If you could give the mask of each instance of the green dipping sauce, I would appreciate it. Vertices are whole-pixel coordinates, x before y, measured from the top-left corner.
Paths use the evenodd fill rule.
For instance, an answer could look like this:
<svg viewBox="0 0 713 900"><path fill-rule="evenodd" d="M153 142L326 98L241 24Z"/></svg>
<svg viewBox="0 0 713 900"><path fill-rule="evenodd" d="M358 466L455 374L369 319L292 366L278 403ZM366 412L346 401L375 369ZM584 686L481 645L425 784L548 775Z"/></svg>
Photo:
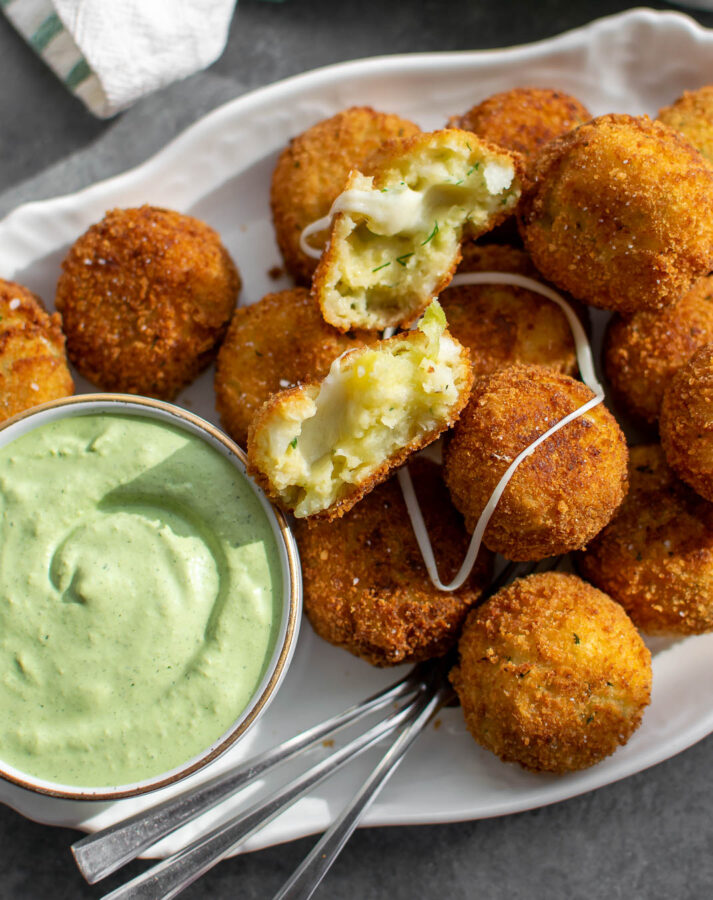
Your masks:
<svg viewBox="0 0 713 900"><path fill-rule="evenodd" d="M244 711L266 672L280 626L283 585L277 543L268 518L247 480L225 457L198 436L153 418L103 413L68 417L36 427L0 450L0 759L30 775L71 786L106 787L146 780L187 762L219 738Z"/></svg>

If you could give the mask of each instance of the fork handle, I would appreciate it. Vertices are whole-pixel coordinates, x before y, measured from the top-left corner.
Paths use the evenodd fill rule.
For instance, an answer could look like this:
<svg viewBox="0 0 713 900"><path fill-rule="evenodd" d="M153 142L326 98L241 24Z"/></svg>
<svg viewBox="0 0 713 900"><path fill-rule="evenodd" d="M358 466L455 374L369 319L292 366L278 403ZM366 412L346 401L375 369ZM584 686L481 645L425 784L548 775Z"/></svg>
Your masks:
<svg viewBox="0 0 713 900"><path fill-rule="evenodd" d="M71 849L78 867L89 883L95 883L113 872L159 840L228 798L260 776L265 777L271 769L295 757L310 747L370 714L417 690L420 680L419 670L415 670L399 682L273 748L155 806L81 839L73 844Z"/></svg>
<svg viewBox="0 0 713 900"><path fill-rule="evenodd" d="M362 817L396 769L415 740L436 712L453 694L448 684L443 684L416 718L405 727L348 805L272 900L308 900L321 882L357 826Z"/></svg>
<svg viewBox="0 0 713 900"><path fill-rule="evenodd" d="M358 755L407 722L419 715L431 696L426 687L399 710L317 764L288 785L256 803L253 807L235 816L164 860L105 896L102 900L170 900L226 856L237 846L324 780Z"/></svg>

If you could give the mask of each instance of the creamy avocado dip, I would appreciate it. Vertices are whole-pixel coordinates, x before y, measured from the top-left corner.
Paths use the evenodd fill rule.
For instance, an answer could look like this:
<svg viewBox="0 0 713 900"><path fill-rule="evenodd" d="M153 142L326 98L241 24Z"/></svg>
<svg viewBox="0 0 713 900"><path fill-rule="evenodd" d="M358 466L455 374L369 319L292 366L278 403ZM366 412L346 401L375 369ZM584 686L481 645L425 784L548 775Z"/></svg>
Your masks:
<svg viewBox="0 0 713 900"><path fill-rule="evenodd" d="M282 581L277 545L268 518L247 481L230 462L196 435L147 417L117 414L71 416L39 426L0 449L0 759L33 776L68 785L97 787L127 784L153 777L188 761L222 735L245 708L260 683L273 651L280 620Z"/></svg>

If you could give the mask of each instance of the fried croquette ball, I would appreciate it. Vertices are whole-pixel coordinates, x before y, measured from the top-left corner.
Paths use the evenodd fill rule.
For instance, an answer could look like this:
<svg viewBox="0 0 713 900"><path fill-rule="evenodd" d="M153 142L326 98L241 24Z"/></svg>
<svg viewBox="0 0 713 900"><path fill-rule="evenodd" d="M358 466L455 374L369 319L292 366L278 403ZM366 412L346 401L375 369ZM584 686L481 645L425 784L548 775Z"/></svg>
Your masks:
<svg viewBox="0 0 713 900"><path fill-rule="evenodd" d="M627 484L627 449L624 437L611 413L601 403L553 434L519 465L500 498L482 540L488 548L514 561L535 560L581 548L605 526L623 499ZM591 389L568 376L537 366L516 365L477 380L468 404L448 440L444 453L445 479L456 507L464 514L468 531L473 531L496 486L517 455L560 420L594 397Z"/></svg>
<svg viewBox="0 0 713 900"><path fill-rule="evenodd" d="M0 421L39 404L71 395L75 388L67 365L64 337L61 328L61 317L56 313L48 315L40 299L26 288L14 282L0 279Z"/></svg>
<svg viewBox="0 0 713 900"><path fill-rule="evenodd" d="M62 313L69 357L81 374L103 390L143 394L169 400L174 398L214 357L229 322L240 286L239 273L216 232L203 222L170 210L146 206L134 209L113 209L76 241L65 258L57 288L56 307Z"/></svg>
<svg viewBox="0 0 713 900"><path fill-rule="evenodd" d="M575 346L570 327L564 314L552 301L529 290L511 285L489 284L485 285L465 285L446 289L439 298L449 324L449 331L470 351L474 374L479 377L515 363L536 364L572 375L577 372ZM515 248L499 245L470 245L458 271L482 272L491 271L515 273L538 279L538 275L526 253Z"/></svg>
<svg viewBox="0 0 713 900"><path fill-rule="evenodd" d="M713 630L713 505L700 497L679 479L666 463L660 444L634 447L630 451L629 492L616 516L578 557L577 564L581 574L622 605L638 627L648 634L689 635Z"/></svg>
<svg viewBox="0 0 713 900"><path fill-rule="evenodd" d="M215 379L216 403L223 427L239 443L245 447L250 420L273 393L304 381L321 379L326 375L333 360L343 352L376 340L373 333L361 332L343 334L325 322L318 305L306 289L300 287L269 294L258 302L236 310L218 354Z"/></svg>
<svg viewBox="0 0 713 900"><path fill-rule="evenodd" d="M481 593L490 573L492 558L486 551L479 555L477 564L464 586L455 592L438 591L430 582L398 482L395 477L378 487L343 517L332 523L298 520L295 531L302 566L305 611L315 631L326 640L380 667L425 660L445 654L455 643L466 615ZM467 551L469 540L461 517L450 503L440 475L439 466L421 457L408 463L433 546L442 578L453 579Z"/></svg>
<svg viewBox="0 0 713 900"><path fill-rule="evenodd" d="M625 744L639 725L650 697L652 675L650 654L625 611L608 596L577 577L560 573L542 573L523 578L503 589L469 615L459 643L460 662L449 675L461 702L467 726L476 741L506 762L516 762L530 771L564 773L592 766Z"/></svg>
<svg viewBox="0 0 713 900"><path fill-rule="evenodd" d="M467 350L447 333L445 315L434 300L416 330L350 352L334 361L325 380L289 389L271 397L252 421L248 436L248 468L272 498L299 517L318 515L331 519L342 515L411 454L432 442L455 421L468 400L473 379Z"/></svg>
<svg viewBox="0 0 713 900"><path fill-rule="evenodd" d="M709 162L713 163L713 86L706 86L694 91L687 91L670 106L662 108L659 112L658 119L665 124L681 132L690 142Z"/></svg>
<svg viewBox="0 0 713 900"><path fill-rule="evenodd" d="M591 115L581 102L564 92L540 88L517 88L490 96L459 117L452 117L449 124L454 127L469 131L490 142L521 154L529 161L543 145L590 119Z"/></svg>
<svg viewBox="0 0 713 900"><path fill-rule="evenodd" d="M342 189L351 170L356 169L387 140L415 134L420 130L417 125L396 115L378 112L368 107L352 107L316 124L292 140L280 156L272 177L270 199L277 242L287 269L299 285L309 286L317 261L304 253L300 247L300 235L305 227L328 213L333 202ZM310 245L318 249L323 247L327 237L325 231L311 236Z"/></svg>
<svg viewBox="0 0 713 900"><path fill-rule="evenodd" d="M500 243L495 244L467 242L462 245L462 258L458 268L459 273L491 271L514 273L536 279L542 279L528 254L518 247Z"/></svg>
<svg viewBox="0 0 713 900"><path fill-rule="evenodd" d="M328 249L323 253L312 284L326 320L343 331L353 328L379 329L412 323L451 279L461 257L460 244L465 232L474 238L492 228L512 212L520 196L520 157L480 141L468 132L448 129L391 142L371 157L363 172L352 172L342 194L337 198Z"/></svg>
<svg viewBox="0 0 713 900"><path fill-rule="evenodd" d="M668 463L680 477L705 499L713 502L713 344L708 344L695 353L691 360L676 373L664 393L659 424L662 446Z"/></svg>
<svg viewBox="0 0 713 900"><path fill-rule="evenodd" d="M662 308L676 300L713 267L713 169L679 133L659 122L623 115L605 115L583 125L549 143L537 157L531 170L529 184L520 204L520 224L524 244L542 275L575 297L595 306L627 313Z"/></svg>
<svg viewBox="0 0 713 900"><path fill-rule="evenodd" d="M681 298L662 310L638 312L629 317L614 316L610 321L605 335L604 350L604 368L615 394L632 414L652 424L658 419L664 391L676 371L690 359L697 349L713 340L713 277L707 276L694 284L693 288Z"/></svg>

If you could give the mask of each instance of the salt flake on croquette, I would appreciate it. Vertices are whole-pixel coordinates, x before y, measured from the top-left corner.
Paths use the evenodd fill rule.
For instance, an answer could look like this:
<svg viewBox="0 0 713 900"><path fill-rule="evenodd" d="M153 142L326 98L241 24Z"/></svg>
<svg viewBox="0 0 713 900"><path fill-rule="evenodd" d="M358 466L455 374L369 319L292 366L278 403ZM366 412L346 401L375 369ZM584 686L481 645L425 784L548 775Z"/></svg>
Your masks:
<svg viewBox="0 0 713 900"><path fill-rule="evenodd" d="M74 388L66 357L59 313L48 315L39 297L20 284L0 279L0 421L41 403L72 395Z"/></svg>

